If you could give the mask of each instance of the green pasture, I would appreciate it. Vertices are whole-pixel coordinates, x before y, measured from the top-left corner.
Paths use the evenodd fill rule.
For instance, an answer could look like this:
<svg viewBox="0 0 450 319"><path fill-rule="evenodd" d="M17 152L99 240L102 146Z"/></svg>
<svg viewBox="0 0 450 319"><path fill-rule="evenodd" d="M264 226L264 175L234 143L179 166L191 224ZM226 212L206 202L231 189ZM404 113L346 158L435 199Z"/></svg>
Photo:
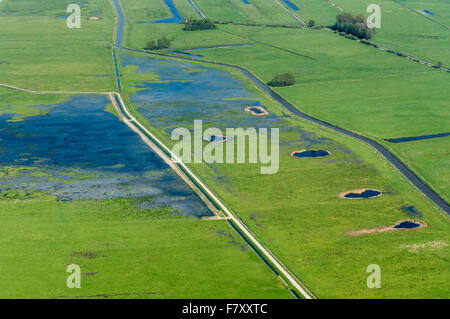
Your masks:
<svg viewBox="0 0 450 319"><path fill-rule="evenodd" d="M442 3L445 1L424 1L423 8L415 8L416 4L401 0L396 1L390 0L381 0L376 3L381 7L381 26L374 38L374 42L384 45L392 49L436 63L441 60L445 66L449 66L450 62L450 48L448 45L450 33L446 9L449 6ZM367 6L374 2L369 0L337 0L332 1L343 8L345 12L356 14L360 13L369 16L366 12ZM439 17L443 14L447 27L434 22L434 18L420 13L411 8L420 9L427 9L429 3L431 5L436 4L436 13ZM407 4L410 8L400 5Z"/></svg>
<svg viewBox="0 0 450 319"><path fill-rule="evenodd" d="M228 22L248 23L267 24L275 24L296 25L301 26L301 23L297 20L288 12L281 7L276 1L258 0L249 1L251 4L246 4L241 0L218 1L212 0L194 0L207 17L215 21Z"/></svg>
<svg viewBox="0 0 450 319"><path fill-rule="evenodd" d="M449 182L450 170L450 138L447 137L433 139L391 144L389 146L398 156L402 158L407 165L415 170L416 174L420 176L421 178L430 182L448 203L450 200L450 186Z"/></svg>
<svg viewBox="0 0 450 319"><path fill-rule="evenodd" d="M21 202L12 204L0 202L0 220L2 227L0 274L1 298L238 298L294 298L283 285L224 221L203 222L193 218L168 216L168 210L141 210L134 207L131 200L110 200L106 201L77 201L65 203L52 201ZM81 268L81 288L69 289L66 284L67 277L66 266L77 263Z"/></svg>
<svg viewBox="0 0 450 319"><path fill-rule="evenodd" d="M66 19L57 17L68 15L66 11L67 5L73 1L38 1L20 0L18 1L3 1L0 5L0 64L0 83L4 83L35 90L99 91L110 91L114 89L113 70L113 63L111 50L113 31L113 12L108 0L91 0L88 5L81 5L81 29L69 29L66 25ZM92 11L101 10L100 16L103 20L95 21L88 20ZM7 10L17 12L3 12Z"/></svg>

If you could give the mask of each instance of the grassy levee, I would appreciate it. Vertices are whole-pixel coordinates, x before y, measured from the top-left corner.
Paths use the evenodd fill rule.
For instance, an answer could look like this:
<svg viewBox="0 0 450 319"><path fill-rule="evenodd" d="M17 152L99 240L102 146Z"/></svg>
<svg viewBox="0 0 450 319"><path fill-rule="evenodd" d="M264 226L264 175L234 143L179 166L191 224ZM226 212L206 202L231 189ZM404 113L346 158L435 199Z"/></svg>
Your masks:
<svg viewBox="0 0 450 319"><path fill-rule="evenodd" d="M0 35L0 82L36 90L105 91L110 91L114 89L113 70L111 51L114 15L108 0L93 0L81 5L81 29L69 29L66 25L66 19L60 16L67 16L66 9L70 1L38 1L21 0L17 1L3 1L0 5L0 27L2 31ZM87 20L92 16L100 16L101 20ZM96 11L101 11L101 14L92 14Z"/></svg>
<svg viewBox="0 0 450 319"><path fill-rule="evenodd" d="M332 150L333 158L308 161L297 160L288 156L289 151L302 148L303 142L299 136L281 128L280 171L273 175L260 175L258 164L189 164L196 174L244 221L251 231L319 297L340 298L344 297L355 298L423 297L428 298L444 296L449 287L442 287L442 278L450 276L444 264L448 254L448 221L411 185L394 169L367 145L342 136L293 117L284 116L289 127L299 127L328 141L316 147L325 147ZM134 87L145 82L156 83L160 81L157 74L138 71L133 65L121 69L123 84L123 94L133 114L170 148L176 143L169 138L170 127L159 128L161 120L165 121L165 116L148 119L141 115L132 98L139 90ZM417 231L388 233L357 237L345 235L351 230L389 225L398 220L409 218L401 208L407 205L412 205L422 212L428 227ZM381 198L365 201L350 201L337 198L337 194L344 190L360 188L368 185L385 193ZM384 289L372 290L366 287L366 267L372 263L379 264L383 270ZM245 83L246 88L252 89L271 114L282 116L284 111L238 73L222 68ZM412 253L406 248L415 243L429 243L439 241L444 243L438 250L423 250L418 254ZM191 114L180 110L184 120L176 125L192 128ZM146 56L141 54L126 52L131 56ZM147 107L153 107L150 99ZM350 152L341 152L346 148Z"/></svg>
<svg viewBox="0 0 450 319"><path fill-rule="evenodd" d="M300 110L317 118L367 136L394 150L393 145L383 139L443 133L447 132L450 123L448 104L448 73L433 69L335 35L324 30L299 30L237 26L220 26L220 30L227 36L232 36L244 43L254 43L250 46L203 50L189 52L202 55L205 60L234 64L245 67L267 84L278 72L290 72L296 77L296 85L286 88L277 88L276 91ZM395 153L401 160L410 164L411 169L443 197L448 199L449 195L445 185L438 184L436 179L430 176L438 175L448 178L448 173L445 169L445 156L432 161L437 165L429 166L431 170L417 169L412 161L408 161L405 153ZM197 32L199 41L209 37L207 33ZM183 31L178 28L178 35L172 37L179 39L183 36ZM175 41L174 47L182 49L182 43ZM289 49L290 53L276 48ZM134 43L138 46L140 41L128 41ZM309 60L301 55L314 58Z"/></svg>

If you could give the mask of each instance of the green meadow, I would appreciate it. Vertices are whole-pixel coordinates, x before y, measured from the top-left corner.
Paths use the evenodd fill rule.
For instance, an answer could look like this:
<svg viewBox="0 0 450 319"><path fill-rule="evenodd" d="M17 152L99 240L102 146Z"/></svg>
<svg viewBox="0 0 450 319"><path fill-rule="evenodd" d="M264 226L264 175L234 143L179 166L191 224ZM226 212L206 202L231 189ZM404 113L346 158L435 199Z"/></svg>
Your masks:
<svg viewBox="0 0 450 319"><path fill-rule="evenodd" d="M2 236L0 248L1 259L0 264L1 298L228 298L289 298L293 297L283 285L224 221L202 222L193 218L168 216L168 210L142 210L134 208L130 200L91 201L68 202L44 201L10 203L0 202L0 222L2 226ZM71 264L79 264L82 273L80 289L70 289L65 285L68 274L65 269Z"/></svg>
<svg viewBox="0 0 450 319"><path fill-rule="evenodd" d="M445 1L441 0L424 1L420 3L401 0L381 0L377 2L381 9L381 28L377 32L374 38L374 42L384 45L392 49L436 63L441 60L445 66L450 66L450 50L448 43L450 35L448 13L448 4L444 4ZM366 12L367 6L374 2L369 0L337 0L333 2L343 8L345 12L349 12L355 14L361 13L368 16ZM429 8L437 8L435 9L427 9L434 12L444 24L440 24L436 23L435 17L415 11ZM405 3L408 7L401 5Z"/></svg>
<svg viewBox="0 0 450 319"><path fill-rule="evenodd" d="M112 9L108 0L92 0L86 5L81 5L81 29L69 29L66 25L66 19L57 17L69 15L66 11L67 6L72 1L34 1L22 0L20 1L3 1L0 5L0 49L0 82L33 90L102 91L111 91L115 88L112 76L114 72L111 48L112 44L114 17ZM102 20L94 21L88 19L93 11L101 11L100 16Z"/></svg>
<svg viewBox="0 0 450 319"><path fill-rule="evenodd" d="M246 4L241 0L218 1L210 0L195 0L199 7L204 13L208 17L215 21L228 22L227 21L245 23L272 24L296 25L301 26L301 23L297 20L285 10L284 11L276 1L255 0L249 1L251 4Z"/></svg>

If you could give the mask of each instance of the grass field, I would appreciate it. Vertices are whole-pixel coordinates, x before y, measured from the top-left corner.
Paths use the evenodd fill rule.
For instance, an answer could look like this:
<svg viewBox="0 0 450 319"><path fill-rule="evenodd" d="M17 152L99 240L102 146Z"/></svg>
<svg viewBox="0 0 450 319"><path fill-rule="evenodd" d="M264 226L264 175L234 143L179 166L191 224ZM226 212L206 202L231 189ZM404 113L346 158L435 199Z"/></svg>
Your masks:
<svg viewBox="0 0 450 319"><path fill-rule="evenodd" d="M447 138L437 138L432 140L414 141L415 142L400 143L390 146L400 157L404 159L408 166L415 168L418 175L425 179L430 181L437 189L447 201L450 201L450 185L449 181L450 171L449 166L450 168L450 138L446 137Z"/></svg>
<svg viewBox="0 0 450 319"><path fill-rule="evenodd" d="M425 9L430 5L436 4L438 9L435 13L439 16L443 15L447 26L438 24L433 21L434 17L430 17L417 12L412 9L401 5L405 4L413 8L417 4L401 0L396 1L390 0L382 0L377 2L381 9L381 28L377 30L377 33L374 39L375 42L411 55L434 62L442 61L447 67L450 63L450 49L447 44L449 39L450 34L446 8L449 6L442 3L445 1L427 1L421 9ZM367 6L373 2L366 0L337 0L333 1L347 12L355 14L361 13L367 16L366 11Z"/></svg>
<svg viewBox="0 0 450 319"><path fill-rule="evenodd" d="M111 91L114 87L114 82L111 76L113 69L111 49L113 32L113 12L108 0L92 0L86 5L81 5L81 29L70 29L66 27L66 19L57 17L67 15L66 8L70 1L37 1L19 0L21 1L3 1L0 5L0 27L2 31L0 35L0 82L36 90L62 90ZM100 16L103 20L95 21L87 20L93 11L102 10Z"/></svg>
<svg viewBox="0 0 450 319"><path fill-rule="evenodd" d="M194 218L165 216L167 212L134 209L129 200L111 200L110 201L40 202L7 204L0 203L0 219L2 227L0 274L2 298L225 298L293 298L271 272L232 230L225 221L201 222ZM82 272L81 289L69 289L66 285L67 274L66 267L70 264L79 264Z"/></svg>
<svg viewBox="0 0 450 319"><path fill-rule="evenodd" d="M276 1L256 0L249 1L251 4L246 4L241 0L218 1L210 0L195 0L196 2L207 17L212 19L215 21L228 21L246 23L273 24L300 25L302 24L277 4Z"/></svg>

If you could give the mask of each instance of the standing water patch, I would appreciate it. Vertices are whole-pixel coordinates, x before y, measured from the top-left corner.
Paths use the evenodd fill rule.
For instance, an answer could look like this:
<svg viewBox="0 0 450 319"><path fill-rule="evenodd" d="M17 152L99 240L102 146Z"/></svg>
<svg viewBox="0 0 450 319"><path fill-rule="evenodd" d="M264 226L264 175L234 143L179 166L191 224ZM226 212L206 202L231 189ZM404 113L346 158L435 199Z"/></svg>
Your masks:
<svg viewBox="0 0 450 319"><path fill-rule="evenodd" d="M282 0L291 10L298 11L299 9L296 5L289 0Z"/></svg>
<svg viewBox="0 0 450 319"><path fill-rule="evenodd" d="M227 141L228 139L228 137L221 135L212 135L205 138L205 140L209 142L215 142L222 143Z"/></svg>
<svg viewBox="0 0 450 319"><path fill-rule="evenodd" d="M251 115L256 116L264 116L268 115L268 113L264 108L257 106L255 106L245 107L244 111L249 112Z"/></svg>
<svg viewBox="0 0 450 319"><path fill-rule="evenodd" d="M325 150L302 150L298 151L295 151L291 153L290 154L291 157L298 158L316 158L328 156L330 155L330 152L329 152Z"/></svg>
<svg viewBox="0 0 450 319"><path fill-rule="evenodd" d="M403 207L403 211L407 213L409 215L414 216L421 217L423 216L421 212L420 212L413 206L406 206L408 207Z"/></svg>
<svg viewBox="0 0 450 319"><path fill-rule="evenodd" d="M398 229L410 229L417 228L421 226L421 224L413 222L414 221L403 221L393 227L393 228Z"/></svg>
<svg viewBox="0 0 450 319"><path fill-rule="evenodd" d="M152 23L181 23L183 20L183 18L175 6L175 5L172 0L164 0L164 1L166 5L169 9L172 15L172 17L148 22L136 22L137 24Z"/></svg>
<svg viewBox="0 0 450 319"><path fill-rule="evenodd" d="M340 198L351 199L367 199L374 198L382 196L382 194L380 191L372 189L361 189L357 190L354 190L341 193L337 196Z"/></svg>

